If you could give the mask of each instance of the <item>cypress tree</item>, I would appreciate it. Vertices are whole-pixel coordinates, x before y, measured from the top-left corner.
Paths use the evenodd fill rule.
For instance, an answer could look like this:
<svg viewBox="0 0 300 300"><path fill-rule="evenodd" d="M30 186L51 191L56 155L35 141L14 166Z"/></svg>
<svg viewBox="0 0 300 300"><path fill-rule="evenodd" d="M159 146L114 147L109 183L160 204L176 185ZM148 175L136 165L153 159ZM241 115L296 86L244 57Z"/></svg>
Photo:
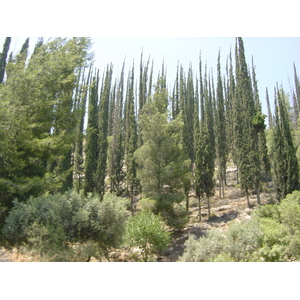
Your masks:
<svg viewBox="0 0 300 300"><path fill-rule="evenodd" d="M126 105L125 128L126 135L125 144L125 155L126 173L127 191L130 195L131 205L130 207L132 214L133 212L134 197L138 187L137 172L137 163L135 158L134 153L137 149L137 126L134 107L134 65L131 72L128 77L127 89L126 100L125 107Z"/></svg>
<svg viewBox="0 0 300 300"><path fill-rule="evenodd" d="M86 106L88 95L88 89L91 82L92 65L91 64L88 74L87 78L85 78L84 73L84 68L82 71L82 75L81 82L79 87L76 91L75 98L78 98L77 103L78 116L79 120L78 124L77 133L74 152L74 176L73 174L74 181L74 185L75 189L79 192L83 187L82 185L84 172L84 156L83 151L84 129L84 122L85 118Z"/></svg>
<svg viewBox="0 0 300 300"><path fill-rule="evenodd" d="M111 191L117 193L117 195L121 195L122 191L123 191L122 184L125 175L123 171L124 148L123 141L124 141L123 134L123 124L122 111L124 79L124 72L125 62L124 62L120 78L118 85L116 96L116 103L114 109L113 119L112 138L110 153L110 163L109 172L111 183L110 182L111 187Z"/></svg>
<svg viewBox="0 0 300 300"><path fill-rule="evenodd" d="M3 47L2 53L0 55L0 84L3 83L4 79L6 63L8 53L11 41L11 37L6 37Z"/></svg>
<svg viewBox="0 0 300 300"><path fill-rule="evenodd" d="M266 89L266 98L268 113L268 118L269 128L272 129L273 129L273 119L271 109L269 98L269 95L267 87Z"/></svg>
<svg viewBox="0 0 300 300"><path fill-rule="evenodd" d="M256 112L251 80L247 66L242 38L237 38L236 43L236 105L236 119L235 130L237 130L236 142L237 158L240 174L240 180L242 188L244 189L246 193L248 206L250 207L249 196L249 190L255 186L256 191L258 190L259 174L259 159L257 130L253 123ZM258 205L260 199L258 194L257 196Z"/></svg>
<svg viewBox="0 0 300 300"><path fill-rule="evenodd" d="M103 84L101 90L100 100L99 104L98 127L99 132L98 135L98 145L99 149L97 161L96 180L96 191L102 198L105 191L105 181L106 173L107 159L108 139L107 141L108 133L108 116L110 99L111 89L112 69L112 65L107 68Z"/></svg>
<svg viewBox="0 0 300 300"><path fill-rule="evenodd" d="M255 70L254 63L252 57L252 62L253 92L256 111L256 114L252 122L256 129L258 137L258 144L259 162L258 169L261 165L260 170L264 172L265 176L266 182L268 181L268 175L270 171L270 163L268 154L268 150L265 131L265 127L264 120L266 117L266 115L262 114L262 109L260 101ZM258 173L256 185L256 189L257 197L259 197L259 182L261 178ZM260 202L260 199L257 200Z"/></svg>
<svg viewBox="0 0 300 300"><path fill-rule="evenodd" d="M88 112L88 119L86 139L85 154L86 152L85 165L85 194L96 191L96 178L95 176L97 168L97 162L99 149L98 146L98 136L99 132L98 123L98 102L99 74L99 70L98 70L92 81L90 93L89 97Z"/></svg>
<svg viewBox="0 0 300 300"><path fill-rule="evenodd" d="M223 87L221 75L220 56L220 50L219 52L217 68L218 75L217 76L217 96L216 103L217 107L216 112L216 120L215 124L216 128L216 154L218 165L219 189L219 197L224 199L224 186L226 174L227 150L226 124L225 117L225 107L223 91Z"/></svg>
<svg viewBox="0 0 300 300"><path fill-rule="evenodd" d="M286 195L299 188L299 168L298 161L296 155L296 150L293 143L289 121L288 111L286 105L284 98L284 91L277 88L275 95L275 115L274 138L274 168L275 176L276 194L278 202L279 201L287 196Z"/></svg>
<svg viewBox="0 0 300 300"><path fill-rule="evenodd" d="M20 52L17 56L17 62L24 61L24 66L27 59L29 46L29 38L27 38L23 44L21 48Z"/></svg>

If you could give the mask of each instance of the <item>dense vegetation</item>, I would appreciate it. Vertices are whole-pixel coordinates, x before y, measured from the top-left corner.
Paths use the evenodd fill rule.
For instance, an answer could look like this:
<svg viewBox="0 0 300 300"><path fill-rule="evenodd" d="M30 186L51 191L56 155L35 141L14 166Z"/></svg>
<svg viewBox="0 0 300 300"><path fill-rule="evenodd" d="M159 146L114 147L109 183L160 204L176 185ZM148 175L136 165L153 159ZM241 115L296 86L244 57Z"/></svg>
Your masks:
<svg viewBox="0 0 300 300"><path fill-rule="evenodd" d="M260 206L252 215L251 220L238 223L231 223L227 231L215 230L211 230L207 235L198 240L191 236L186 242L186 246L185 253L180 257L179 261L199 262L211 261L220 262L224 261L241 262L257 261L276 262L300 261L300 241L299 237L300 223L300 191L295 191L280 202L280 205L271 205Z"/></svg>
<svg viewBox="0 0 300 300"><path fill-rule="evenodd" d="M201 56L196 72L191 65L186 73L180 64L175 75L173 91L168 90L164 63L156 81L153 77L153 66L141 56L138 75L131 65L127 78L125 72L125 61L120 74L114 77L112 63L104 70L94 69L90 38L56 38L45 43L39 38L32 54L28 53L30 39L26 39L19 53L9 52L11 38L7 37L0 56L0 223L2 243L8 246L29 246L53 260L87 260L92 256L107 256L109 249L125 243L143 248L144 259L168 246L169 237L167 229L182 228L189 220L189 193L193 191L198 200L199 216L201 221L201 207L206 204L210 218L210 199L218 186L220 198L224 197L227 163L232 160L238 169L237 183L245 191L248 206L250 193L255 193L259 206L262 186L274 181L280 218L271 217L237 227L231 226L226 237L215 231L198 242L189 239L187 254L199 242L204 252L186 260L248 260L260 257L269 260L298 258L297 254L290 254L291 243L297 243L296 238L282 244L286 254L278 255L278 243L272 244L268 235L286 233L289 228L284 220L287 195L299 188L299 152L300 134L298 122L300 106L300 80L294 66L294 91L291 96L276 85L273 114L267 90L266 95L269 125L267 129L258 90L254 62L250 68L245 59L245 51L242 38L236 38L234 62L232 52L228 56L225 75L221 73L220 52L217 61L217 77L215 81L207 66L203 67ZM239 251L226 244L237 236L244 236L244 232L252 232L237 246L247 250L246 256L237 257ZM142 241L147 235L131 228L142 229L147 219L153 220L153 241ZM77 247L89 247L91 253L80 256L73 251ZM136 203L140 199L141 216L136 209ZM277 233L268 232L273 225ZM126 204L122 203L124 197L130 201ZM126 209L134 216L129 218ZM213 254L209 259L205 252Z"/></svg>

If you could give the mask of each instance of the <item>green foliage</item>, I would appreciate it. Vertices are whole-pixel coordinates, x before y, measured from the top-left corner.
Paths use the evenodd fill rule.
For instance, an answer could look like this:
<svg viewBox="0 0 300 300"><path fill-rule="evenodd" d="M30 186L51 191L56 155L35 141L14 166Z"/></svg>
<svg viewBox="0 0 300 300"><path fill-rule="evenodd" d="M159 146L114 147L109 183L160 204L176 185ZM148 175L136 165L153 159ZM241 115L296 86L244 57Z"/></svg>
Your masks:
<svg viewBox="0 0 300 300"><path fill-rule="evenodd" d="M266 119L266 115L258 113L253 117L252 122L252 126L255 128L256 132L259 132L263 131L266 127L265 122L264 124L265 117Z"/></svg>
<svg viewBox="0 0 300 300"><path fill-rule="evenodd" d="M268 262L289 261L298 261L300 258L300 221L300 191L295 191L283 199L280 205L268 205L260 207L253 213L250 221L236 222L229 224L227 231L212 230L208 232L207 236L201 237L198 241L190 237L185 244L186 248L184 254L180 257L179 261L264 261Z"/></svg>
<svg viewBox="0 0 300 300"><path fill-rule="evenodd" d="M58 38L50 42L40 46L25 65L27 55L28 41L25 42L22 51L16 60L10 61L5 68L7 75L5 85L0 85L0 109L1 113L0 134L0 202L8 208L12 208L12 200L16 197L21 200L26 200L30 195L37 196L46 191L54 192L70 188L72 184L72 150L77 131L78 115L78 110L74 102L73 92L78 81L79 72L88 62L88 51L91 41L87 38L62 39Z"/></svg>
<svg viewBox="0 0 300 300"><path fill-rule="evenodd" d="M201 237L198 241L192 234L185 243L186 248L183 255L179 259L179 261L184 262L199 262L212 261L214 257L220 254L225 248L225 237L221 230L212 230L208 232L207 236Z"/></svg>
<svg viewBox="0 0 300 300"><path fill-rule="evenodd" d="M30 249L37 251L41 255L55 259L56 255L66 257L63 252L69 253L70 259L77 253L70 245L89 244L97 244L98 252L106 254L110 247L118 247L122 241L127 213L123 199L110 194L106 194L101 202L98 196L89 195L86 198L83 193L78 193L74 191L69 191L64 194L57 193L52 195L46 194L36 198L32 197L25 203L14 200L14 206L6 220L3 230L6 240L10 246L20 247L25 245Z"/></svg>
<svg viewBox="0 0 300 300"><path fill-rule="evenodd" d="M189 177L190 171L190 160L187 158L182 141L181 134L183 127L183 123L181 113L172 121L168 120L166 108L167 94L166 90L163 86L163 79L159 79L156 88L156 92L151 100L150 100L143 106L142 113L139 120L139 123L144 144L135 153L138 165L137 176L141 183L143 192L146 197L156 200L156 208L171 226L182 226L184 218L182 218L182 211L175 204L179 204L183 199L184 193L181 191ZM180 217L177 222L176 217Z"/></svg>
<svg viewBox="0 0 300 300"><path fill-rule="evenodd" d="M258 222L255 220L250 220L252 221L238 223L234 223L230 225L226 234L227 237L226 242L226 251L229 252L231 257L236 261L252 261L253 255L259 248L262 242L263 232L262 232Z"/></svg>
<svg viewBox="0 0 300 300"><path fill-rule="evenodd" d="M148 211L143 211L134 216L131 216L127 222L125 239L126 243L131 247L137 247L141 249L144 262L153 259L153 254L158 254L162 251L166 249L171 240L170 232L167 231L167 227L160 216Z"/></svg>

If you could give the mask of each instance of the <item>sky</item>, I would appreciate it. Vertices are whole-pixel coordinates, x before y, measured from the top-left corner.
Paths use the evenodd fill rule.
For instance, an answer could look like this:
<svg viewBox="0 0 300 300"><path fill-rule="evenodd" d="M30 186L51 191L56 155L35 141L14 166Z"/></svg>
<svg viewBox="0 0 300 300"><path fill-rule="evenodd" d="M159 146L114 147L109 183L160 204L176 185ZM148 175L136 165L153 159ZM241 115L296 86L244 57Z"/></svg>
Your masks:
<svg viewBox="0 0 300 300"><path fill-rule="evenodd" d="M113 67L114 77L119 77L124 60L125 60L126 72L131 68L134 61L136 71L135 76L137 81L139 74L139 67L141 54L143 51L143 61L146 62L150 57L150 63L154 62L154 82L161 69L163 61L167 71L167 83L169 92L172 92L173 86L176 76L176 72L178 63L182 65L187 75L189 66L191 63L195 78L199 76L199 57L201 51L201 55L203 66L207 63L207 68L213 73L215 82L216 81L218 53L220 49L221 61L221 70L222 74L226 75L226 60L231 50L234 63L234 59L235 37L118 37L92 37L93 44L91 49L94 53L94 65L102 72L108 64L113 63ZM300 74L300 37L243 37L246 58L249 68L252 68L252 56L254 62L258 84L260 99L262 103L263 111L267 114L266 101L266 88L268 88L271 105L274 100L274 88L277 82L279 87L283 87L285 91L291 94L291 88L294 89L294 73L293 64L295 64L298 74ZM13 37L11 42L10 51L17 53L20 49L26 38L27 37ZM30 37L30 51L31 53L37 40L36 37ZM0 47L2 47L5 37L0 37ZM45 43L49 38L45 38Z"/></svg>

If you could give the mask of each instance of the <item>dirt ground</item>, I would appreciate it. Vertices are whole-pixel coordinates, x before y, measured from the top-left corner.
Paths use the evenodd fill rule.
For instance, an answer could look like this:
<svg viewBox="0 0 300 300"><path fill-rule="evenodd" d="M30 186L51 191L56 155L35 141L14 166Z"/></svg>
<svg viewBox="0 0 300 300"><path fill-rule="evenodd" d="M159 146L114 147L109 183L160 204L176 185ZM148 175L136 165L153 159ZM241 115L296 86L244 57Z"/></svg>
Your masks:
<svg viewBox="0 0 300 300"><path fill-rule="evenodd" d="M174 231L172 241L170 245L163 255L157 258L157 261L164 262L176 262L180 256L184 253L184 244L190 234L194 235L198 238L205 234L209 230L215 228L220 228L226 230L229 222L235 220L246 220L250 218L250 214L257 206L257 195L250 195L250 202L251 206L249 209L248 207L246 198L244 194L239 188L235 186L235 172L229 172L227 174L227 180L228 186L225 187L224 199L220 199L218 189L216 189L215 195L210 199L211 203L211 218L208 219L207 203L202 203L201 214L201 222L199 222L199 212L197 200L190 194L189 217L189 222L183 229ZM0 262L31 262L38 261L38 258L26 253L21 253L17 251L17 249L8 250L0 246ZM111 261L134 261L129 257L135 254L133 252L129 253L123 250L117 250L111 253ZM271 193L261 193L261 204L267 204L272 195ZM93 259L90 261L97 261Z"/></svg>

